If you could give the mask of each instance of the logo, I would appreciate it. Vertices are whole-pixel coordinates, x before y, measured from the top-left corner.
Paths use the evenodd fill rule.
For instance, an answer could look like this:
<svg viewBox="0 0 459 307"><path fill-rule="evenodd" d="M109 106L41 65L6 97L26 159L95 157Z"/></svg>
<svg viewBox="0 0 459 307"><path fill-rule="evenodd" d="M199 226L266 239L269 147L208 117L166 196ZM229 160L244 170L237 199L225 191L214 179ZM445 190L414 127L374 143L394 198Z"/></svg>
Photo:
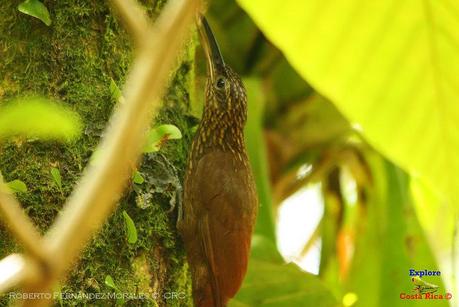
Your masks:
<svg viewBox="0 0 459 307"><path fill-rule="evenodd" d="M422 279L423 276L430 276L440 278L442 272L438 271L432 271L426 270L418 271L410 268L409 273L410 279L414 287L411 293L406 293L404 292L400 293L400 299L409 300L449 300L452 298L452 294L448 292L442 293L439 286L433 282L429 282Z"/></svg>
<svg viewBox="0 0 459 307"><path fill-rule="evenodd" d="M439 286L437 285L435 285L422 280L419 276L412 277L412 281L415 286L413 290L419 294L433 293L438 291Z"/></svg>

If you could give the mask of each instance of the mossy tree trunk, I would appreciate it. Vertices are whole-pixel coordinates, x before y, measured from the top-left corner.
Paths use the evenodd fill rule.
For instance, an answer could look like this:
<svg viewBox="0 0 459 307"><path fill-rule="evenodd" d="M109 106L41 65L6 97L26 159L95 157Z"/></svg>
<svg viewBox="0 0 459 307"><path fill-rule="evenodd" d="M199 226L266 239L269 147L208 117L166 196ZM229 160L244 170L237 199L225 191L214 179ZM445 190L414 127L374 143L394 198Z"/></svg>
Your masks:
<svg viewBox="0 0 459 307"><path fill-rule="evenodd" d="M71 144L21 139L11 140L0 145L0 169L6 181L19 179L26 183L29 192L17 194L26 211L43 233L51 225L81 174L102 134L115 102L110 92L111 78L117 85L122 85L132 59L131 46L128 36L105 1L77 0L43 1L48 8L53 22L49 28L39 20L19 12L16 8L21 1L3 1L0 7L0 104L18 96L37 94L62 101L79 113L84 122L84 132L80 139ZM148 300L129 301L128 305L152 305L167 306L190 305L190 283L187 273L185 255L175 229L176 212L169 209L175 202L182 181L188 147L190 143L192 122L188 115L191 89L194 85L193 56L193 43L189 43L171 80L171 84L163 100L163 106L155 122L175 124L182 132L184 139L167 143L160 152L145 155L139 169L146 181L141 185L127 184L126 193L116 211L84 251L61 291L73 295L80 293L97 293L114 291L103 283L107 275L111 276L120 292L132 294L148 294ZM0 224L0 258L21 250L4 226ZM138 241L134 244L127 243L123 210L134 220L138 234ZM152 17L158 14L164 1L144 1ZM50 173L52 167L59 168L64 186L60 190L53 182ZM64 305L81 305L84 301L92 305L96 302L83 297L63 300ZM0 301L1 306L8 300L5 295ZM106 300L102 305L112 305Z"/></svg>

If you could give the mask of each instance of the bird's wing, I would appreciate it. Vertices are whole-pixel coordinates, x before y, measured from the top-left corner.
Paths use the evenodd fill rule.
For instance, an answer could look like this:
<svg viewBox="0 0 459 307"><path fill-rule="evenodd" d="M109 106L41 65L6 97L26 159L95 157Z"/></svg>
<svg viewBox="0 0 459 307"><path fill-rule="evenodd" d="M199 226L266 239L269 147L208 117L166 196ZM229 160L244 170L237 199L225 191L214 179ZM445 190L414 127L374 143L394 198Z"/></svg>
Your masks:
<svg viewBox="0 0 459 307"><path fill-rule="evenodd" d="M194 199L202 204L203 210L199 225L202 242L210 270L213 276L211 278L214 289L214 296L218 296L218 300L225 301L229 298L233 297L240 287L246 272L250 246L251 235L256 213L257 200L250 169L233 155L222 152L216 152L204 156L198 163L195 178L200 178L198 183L199 189L193 189L195 192Z"/></svg>
<svg viewBox="0 0 459 307"><path fill-rule="evenodd" d="M220 292L220 288L219 283L217 277L214 272L218 269L215 261L214 252L214 248L210 234L209 217L206 215L203 219L199 221L199 229L200 235L202 239L202 247L207 259L207 264L209 268L210 276L210 281L214 303L217 307L223 306Z"/></svg>

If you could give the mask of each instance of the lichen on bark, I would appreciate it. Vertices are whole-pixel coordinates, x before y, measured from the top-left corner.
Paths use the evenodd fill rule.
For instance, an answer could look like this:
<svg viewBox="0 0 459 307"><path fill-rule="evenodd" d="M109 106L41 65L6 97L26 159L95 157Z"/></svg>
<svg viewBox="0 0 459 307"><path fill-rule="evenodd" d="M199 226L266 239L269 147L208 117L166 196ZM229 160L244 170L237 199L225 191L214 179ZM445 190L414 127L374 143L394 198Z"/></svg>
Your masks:
<svg viewBox="0 0 459 307"><path fill-rule="evenodd" d="M69 144L16 138L0 144L0 169L6 181L19 179L26 183L29 192L17 195L29 215L43 234L55 219L86 165L101 136L116 102L110 92L110 80L122 86L132 60L131 44L127 35L106 2L85 0L62 0L57 1L42 1L49 9L53 23L49 28L35 18L20 13L17 9L18 1L4 1L0 6L0 104L5 103L17 96L38 94L61 101L78 112L84 123L83 135L76 141ZM190 305L190 286L183 249L175 228L176 212L170 208L183 176L194 120L188 115L194 80L194 40L186 44L176 71L172 74L170 85L164 96L162 107L154 122L174 124L182 131L183 139L166 143L159 152L145 155L139 169L145 178L145 183L135 187L132 183L127 184L126 191L117 209L85 249L60 291L69 293L112 292L104 283L106 275L110 275L122 293L150 293L150 299L141 301L130 301L128 305L169 306ZM0 225L0 258L20 249L3 224ZM138 241L134 244L128 244L122 213L124 209L134 221L138 232ZM152 17L157 16L165 1L150 1L142 1ZM54 185L50 173L52 167L58 168L62 176L63 185L62 192ZM73 299L63 301L64 305L81 305L93 301ZM0 306L7 302L7 296L0 297ZM171 296L181 292L180 299Z"/></svg>

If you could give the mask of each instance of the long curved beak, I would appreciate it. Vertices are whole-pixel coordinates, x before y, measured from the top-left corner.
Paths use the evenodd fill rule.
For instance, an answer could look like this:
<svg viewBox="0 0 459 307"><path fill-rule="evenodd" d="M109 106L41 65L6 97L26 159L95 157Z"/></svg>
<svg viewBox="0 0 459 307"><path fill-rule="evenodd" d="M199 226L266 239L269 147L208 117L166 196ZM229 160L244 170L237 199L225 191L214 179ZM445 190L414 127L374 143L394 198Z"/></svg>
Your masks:
<svg viewBox="0 0 459 307"><path fill-rule="evenodd" d="M204 49L206 56L208 64L208 70L211 80L214 80L219 70L220 72L224 66L224 61L220 51L219 47L212 31L206 19L203 15L199 15L199 22L200 20L199 29L201 43Z"/></svg>

